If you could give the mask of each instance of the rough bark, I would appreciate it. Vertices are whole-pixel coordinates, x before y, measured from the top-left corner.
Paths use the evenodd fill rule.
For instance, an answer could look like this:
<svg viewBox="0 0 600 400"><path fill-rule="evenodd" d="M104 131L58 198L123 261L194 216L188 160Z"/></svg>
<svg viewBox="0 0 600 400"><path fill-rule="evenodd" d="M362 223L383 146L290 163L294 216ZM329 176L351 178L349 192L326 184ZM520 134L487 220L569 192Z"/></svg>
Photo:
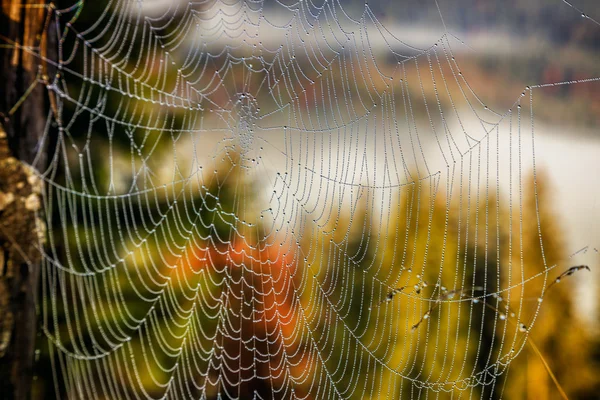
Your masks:
<svg viewBox="0 0 600 400"><path fill-rule="evenodd" d="M39 218L41 184L30 164L40 149L39 145L46 121L46 89L42 83L47 80L47 64L43 60L48 57L47 50L49 42L46 26L51 9L43 6L45 0L2 0L0 19L0 123L0 396L4 399L25 399L29 397L33 375L33 366L36 336L36 298L40 273L39 252L40 237L43 233L43 224Z"/></svg>

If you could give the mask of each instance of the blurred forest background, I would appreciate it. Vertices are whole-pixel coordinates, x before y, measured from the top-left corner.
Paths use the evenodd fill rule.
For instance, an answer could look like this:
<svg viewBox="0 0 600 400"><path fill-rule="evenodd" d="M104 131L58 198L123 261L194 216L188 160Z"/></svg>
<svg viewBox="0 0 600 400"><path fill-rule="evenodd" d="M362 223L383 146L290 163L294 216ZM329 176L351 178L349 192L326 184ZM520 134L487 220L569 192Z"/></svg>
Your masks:
<svg viewBox="0 0 600 400"><path fill-rule="evenodd" d="M486 213L522 221L523 232L510 232L507 224L468 227L470 242L465 243L448 233L464 229L465 218L456 217L464 207L454 198L450 202L443 193L431 194L419 183L397 191L397 202L392 208L400 214L420 215L409 223L423 226L401 226L382 249L363 235L365 226L371 224L369 208L377 206L366 200L359 204L360 211L340 208L338 224L303 233L300 248L320 250L309 256L312 265L327 265L329 256L350 261L364 269L374 262L393 266L401 262L394 250L408 241L418 243L408 256L417 266L440 258L439 249L444 248L453 256L442 257L449 280L455 279L453 266L463 259L478 271L476 279L465 268L460 279L482 286L487 273L500 266L513 265L512 274L536 275L541 264L562 266L550 272L550 280L574 263L573 253L585 246L600 247L597 225L600 207L580 205L577 201L595 204L597 178L587 176L590 195L569 192L567 180L580 181L582 170L590 175L600 175L600 163L582 157L577 148L569 154L569 144L584 142L593 154L600 154L600 86L599 82L542 88L536 94L536 117L548 131L538 134L542 144L545 137L566 153L558 172L553 159L540 154L535 187L532 169L525 178L523 213L495 208L505 193L485 193L470 210L472 221ZM490 108L507 109L528 84L577 80L600 76L600 27L560 0L438 0L439 11L434 1L392 0L369 0L369 7L389 30L396 28L407 42L419 45L444 34L443 25L466 43L454 49L462 71L472 88ZM543 362L546 362L570 399L597 399L600 392L600 347L599 322L600 296L596 296L599 255L590 250L586 260L593 272L578 274L553 286L545 296L529 336L543 356L543 360L527 341L518 357L510 363L496 384L448 393L439 398L562 399ZM290 268L307 268L292 249L283 260L272 252L280 248L261 248L255 229L239 228L231 216L239 207L240 198L259 209L265 206L255 182L233 166L240 155L234 149L229 159L217 163L217 179L202 189L190 204L203 203L200 219L216 223L211 226L198 225L198 236L227 238L242 235L246 240L234 243L234 251L216 246L212 252L200 247L190 249L188 273L176 279L191 279L225 301L230 309L249 315L256 306L229 294L248 291L247 287L231 285L222 293L212 283L240 273L235 267L249 258L279 260L262 273L274 275L288 273ZM472 333L480 338L476 347L466 338L458 338L456 346L464 351L464 374L484 370L488 360L478 357L480 353L504 354L509 343L519 343L523 333L510 311L505 324L498 324L493 313L485 313L486 304L480 304L480 321L469 321ZM111 147L118 169L126 170L131 146L125 135L108 138L105 132L88 132L86 121L67 108L63 112L72 123L70 130L73 142L83 148L92 137L94 179L101 191L109 191L109 176L113 176L105 155ZM285 304L278 309L264 309L263 317L253 323L231 318L240 325L227 328L244 333L243 341L251 341L254 334L296 352L307 338L284 343L281 335L271 335L281 317L289 329L301 322L295 304L286 304L285 287L264 281L266 295L255 303ZM78 393L76 386L65 388L56 364L66 362L52 351L44 334L40 330L35 357L34 399L66 398L66 392ZM267 374L282 367L282 359L253 360L254 352L241 349L238 341L223 339L223 351L240 356L240 365L247 367L244 387L212 388L214 398L229 391L247 393L255 391L268 398L272 394L261 379L252 379L252 365ZM365 356L344 342L343 328L327 314L317 316L321 327L340 334L327 336L325 347L347 350L327 359L332 371L341 360ZM388 329L390 335L411 336L412 324L395 316L383 327L374 320L361 319L357 331L364 332L364 341ZM345 278L355 281L346 305L350 316L364 312L363 292L378 292L364 274L357 273ZM404 369L410 377L443 376L448 365L421 352L410 362L419 367ZM81 224L64 237L62 230L49 228L50 241L64 258L79 251L77 236L85 235ZM105 7L104 1L89 1L70 11L77 26L90 26ZM442 328L416 340L441 341L459 325L466 323L467 310L451 309L452 320ZM75 158L61 161L73 175L65 177L58 168L54 182L75 185L85 181ZM134 292L127 289L126 272L118 276L127 303L144 315L148 305ZM148 375L139 377L143 384L169 380L168 368L148 365ZM420 392L408 382L383 398L419 398ZM57 311L55 335L71 338L69 317ZM206 333L207 347L219 328L214 318L201 319L202 327L194 326ZM509 310L520 306L521 287L508 291L502 305ZM99 330L119 323L112 312L104 312L92 324ZM600 19L600 6L597 0L576 1L577 7ZM350 15L359 16L365 8L362 0L340 1ZM172 150L172 137L157 139L156 150L168 158ZM221 273L211 277L193 277L209 260ZM114 175L118 190L127 191L131 183L128 173ZM509 271L503 268L504 276L489 275L491 285L506 287ZM511 252L503 245L511 235L523 238L519 249ZM525 313L533 314L538 304L537 296L524 300ZM308 380L295 388L299 396L315 393ZM527 293L539 293L545 284L538 279L527 284ZM335 376L341 388L355 384L356 376ZM318 369L316 359L295 365L298 371ZM55 206L49 220L62 225L61 207ZM483 248L474 239L478 235L490 234L489 247ZM176 326L165 319L156 323L159 329L178 331ZM428 268L423 280L436 282L438 270ZM391 360L405 354L407 344L398 343ZM72 6L74 1L60 0L55 3L58 10ZM133 340L131 346L138 352L145 351L143 342ZM587 222L585 233L575 239L573 232L583 229L578 221ZM65 201L50 187L47 198ZM359 377L370 365L366 356L358 372ZM347 296L331 286L332 299ZM167 196L157 205L160 210L170 207ZM398 298L401 307L408 307L412 298ZM544 242L542 254L538 229L538 215ZM154 243L157 259L165 243ZM119 102L108 99L106 109L118 107ZM329 283L327 275L314 277L320 282ZM391 383L391 377L383 375L374 378ZM134 255L141 264L147 255ZM89 344L90 336L83 337L80 342ZM62 343L69 349L78 343ZM83 65L83 59L74 61L73 65ZM114 221L128 218L117 214ZM581 218L578 207L587 211ZM270 351L257 345L262 354ZM165 356L162 366L171 363ZM240 196L239 187L248 189ZM289 331L282 337L295 337ZM343 249L332 244L343 243ZM90 246L90 254L98 250Z"/></svg>

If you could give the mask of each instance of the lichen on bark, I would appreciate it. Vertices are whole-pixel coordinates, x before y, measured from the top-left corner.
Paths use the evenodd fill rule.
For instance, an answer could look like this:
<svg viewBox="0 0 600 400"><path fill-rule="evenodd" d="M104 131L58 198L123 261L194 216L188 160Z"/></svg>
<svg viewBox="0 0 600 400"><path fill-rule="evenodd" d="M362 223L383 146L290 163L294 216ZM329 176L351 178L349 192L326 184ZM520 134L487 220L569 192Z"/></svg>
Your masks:
<svg viewBox="0 0 600 400"><path fill-rule="evenodd" d="M43 245L45 234L45 224L38 216L41 206L43 185L33 168L13 157L8 147L6 135L0 125L0 358L4 356L13 336L15 316L12 305L15 297L26 288L14 284L20 280L20 266L25 265L29 266L37 264L41 258L40 246Z"/></svg>

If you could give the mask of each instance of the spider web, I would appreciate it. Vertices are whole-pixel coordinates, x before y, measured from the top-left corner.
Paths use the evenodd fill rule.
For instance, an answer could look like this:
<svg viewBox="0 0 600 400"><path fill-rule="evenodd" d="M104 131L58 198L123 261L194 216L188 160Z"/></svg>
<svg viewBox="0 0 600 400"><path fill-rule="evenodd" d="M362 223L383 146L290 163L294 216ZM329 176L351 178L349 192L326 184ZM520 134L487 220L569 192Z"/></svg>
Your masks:
<svg viewBox="0 0 600 400"><path fill-rule="evenodd" d="M524 268L523 213L537 213L525 205L526 174L535 170L534 95L539 86L526 87L509 110L495 111L484 104L469 85L452 50L462 42L447 32L427 48L417 48L386 29L367 4L355 19L338 1L236 1L162 2L111 0L103 5L79 2L67 9L48 8L59 42L57 73L47 88L52 104L45 141L53 150L50 165L41 175L45 183L44 206L48 237L43 264L42 328L50 344L56 390L73 398L413 398L441 392L478 398L495 385L524 346L542 303L549 271L555 266L546 262L540 225L537 248L542 260L533 272Z"/></svg>

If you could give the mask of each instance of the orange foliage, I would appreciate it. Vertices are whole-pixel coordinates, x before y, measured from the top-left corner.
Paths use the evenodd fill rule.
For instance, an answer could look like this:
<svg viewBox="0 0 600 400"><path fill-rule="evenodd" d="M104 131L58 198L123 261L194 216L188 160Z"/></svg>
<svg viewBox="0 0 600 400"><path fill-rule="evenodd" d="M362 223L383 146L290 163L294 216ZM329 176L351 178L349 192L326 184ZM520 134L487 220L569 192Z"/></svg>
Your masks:
<svg viewBox="0 0 600 400"><path fill-rule="evenodd" d="M212 248L206 251L207 262L204 266L192 265L190 269L197 271L210 265L216 270L224 270L228 279L221 297L227 314L220 326L219 340L221 345L220 353L223 364L220 371L224 379L218 389L223 395L250 398L256 393L263 398L289 398L293 390L297 396L307 396L311 378L289 385L297 377L304 377L311 372L309 355L304 340L299 298L296 292L297 253L294 249L283 246L254 246L243 240L237 240L225 250Z"/></svg>

